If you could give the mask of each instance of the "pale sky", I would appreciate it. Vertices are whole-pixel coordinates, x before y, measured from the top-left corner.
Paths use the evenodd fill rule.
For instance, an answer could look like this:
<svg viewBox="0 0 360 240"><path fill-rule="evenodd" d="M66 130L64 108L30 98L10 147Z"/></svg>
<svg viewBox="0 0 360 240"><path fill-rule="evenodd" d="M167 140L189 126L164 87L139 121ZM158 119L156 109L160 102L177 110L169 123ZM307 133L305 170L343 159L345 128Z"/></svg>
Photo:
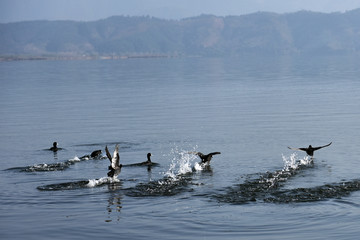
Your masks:
<svg viewBox="0 0 360 240"><path fill-rule="evenodd" d="M178 19L196 16L203 14L211 14L219 16L240 15L262 11L280 13L286 13L304 10L329 13L330 12L343 12L355 9L360 7L360 0L0 0L0 23L34 20L63 20L92 21L105 18L116 15L135 16L150 16L167 19Z"/></svg>

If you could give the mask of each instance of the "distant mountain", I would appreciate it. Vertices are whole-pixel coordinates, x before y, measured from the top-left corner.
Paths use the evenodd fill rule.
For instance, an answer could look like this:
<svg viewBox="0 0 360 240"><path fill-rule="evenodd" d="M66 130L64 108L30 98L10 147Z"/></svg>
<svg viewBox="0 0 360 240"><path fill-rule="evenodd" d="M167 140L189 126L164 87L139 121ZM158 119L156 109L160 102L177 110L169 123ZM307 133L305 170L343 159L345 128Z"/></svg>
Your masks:
<svg viewBox="0 0 360 240"><path fill-rule="evenodd" d="M262 12L240 16L219 17L211 15L203 15L196 17L179 20L165 20L149 17L131 17L117 16L92 22L58 21L34 21L0 24L0 55L55 56L174 56L182 55L189 56L233 56L247 54L274 54L278 55L289 54L345 54L360 53L360 9L341 13L335 13L327 14L304 11L288 14L278 14Z"/></svg>

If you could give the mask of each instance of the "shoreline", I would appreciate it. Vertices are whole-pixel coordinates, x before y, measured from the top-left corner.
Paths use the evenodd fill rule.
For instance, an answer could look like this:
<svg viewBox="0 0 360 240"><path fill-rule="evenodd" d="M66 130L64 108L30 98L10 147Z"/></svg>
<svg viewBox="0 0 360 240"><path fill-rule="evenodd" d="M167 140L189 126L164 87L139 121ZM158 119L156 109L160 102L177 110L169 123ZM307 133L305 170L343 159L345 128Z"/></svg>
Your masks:
<svg viewBox="0 0 360 240"><path fill-rule="evenodd" d="M179 56L171 55L155 55L157 54L151 55L152 54L148 55L113 55L89 56L85 55L81 56L75 56L77 55L71 56L56 55L48 56L24 56L22 55L0 56L0 62L19 61L38 61L43 60L41 61L62 60L116 60L120 59L141 58L172 58L177 57Z"/></svg>

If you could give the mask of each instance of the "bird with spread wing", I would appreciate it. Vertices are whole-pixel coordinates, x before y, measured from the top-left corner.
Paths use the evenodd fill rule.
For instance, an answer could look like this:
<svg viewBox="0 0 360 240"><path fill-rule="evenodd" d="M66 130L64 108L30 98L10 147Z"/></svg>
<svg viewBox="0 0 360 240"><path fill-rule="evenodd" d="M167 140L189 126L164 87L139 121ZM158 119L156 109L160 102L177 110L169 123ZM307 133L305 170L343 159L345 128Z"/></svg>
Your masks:
<svg viewBox="0 0 360 240"><path fill-rule="evenodd" d="M110 161L110 164L109 169L110 171L106 174L110 177L116 177L120 174L122 166L122 164L119 164L120 159L119 154L119 148L118 144L116 144L114 152L112 157L109 151L107 146L105 147L106 155Z"/></svg>
<svg viewBox="0 0 360 240"><path fill-rule="evenodd" d="M292 150L305 151L307 154L308 155L312 157L313 157L314 153L314 151L318 150L322 148L330 146L332 143L331 141L329 144L322 146L316 147L312 147L310 144L309 147L305 148L297 148L287 147Z"/></svg>
<svg viewBox="0 0 360 240"><path fill-rule="evenodd" d="M202 163L206 163L209 164L213 156L213 155L222 154L219 152L213 152L208 154L204 154L200 152L189 152L189 154L194 154L200 157L200 158L202 162Z"/></svg>

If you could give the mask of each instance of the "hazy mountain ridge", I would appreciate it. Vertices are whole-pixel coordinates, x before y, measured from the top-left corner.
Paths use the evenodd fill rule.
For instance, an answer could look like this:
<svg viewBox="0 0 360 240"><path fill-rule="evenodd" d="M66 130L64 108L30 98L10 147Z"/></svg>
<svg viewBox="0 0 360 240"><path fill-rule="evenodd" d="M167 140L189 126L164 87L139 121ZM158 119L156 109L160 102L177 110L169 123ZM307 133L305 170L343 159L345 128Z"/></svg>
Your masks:
<svg viewBox="0 0 360 240"><path fill-rule="evenodd" d="M57 55L80 56L116 56L157 55L171 56L175 55L208 56L238 55L247 54L308 54L312 53L325 54L345 54L360 53L360 8L349 12L327 14L304 11L288 14L263 13L263 12L240 16L219 17L211 15L203 15L196 17L179 20L165 20L149 17L131 17L117 16L92 22L58 21L34 21L0 24L0 55L29 55L36 56Z"/></svg>

